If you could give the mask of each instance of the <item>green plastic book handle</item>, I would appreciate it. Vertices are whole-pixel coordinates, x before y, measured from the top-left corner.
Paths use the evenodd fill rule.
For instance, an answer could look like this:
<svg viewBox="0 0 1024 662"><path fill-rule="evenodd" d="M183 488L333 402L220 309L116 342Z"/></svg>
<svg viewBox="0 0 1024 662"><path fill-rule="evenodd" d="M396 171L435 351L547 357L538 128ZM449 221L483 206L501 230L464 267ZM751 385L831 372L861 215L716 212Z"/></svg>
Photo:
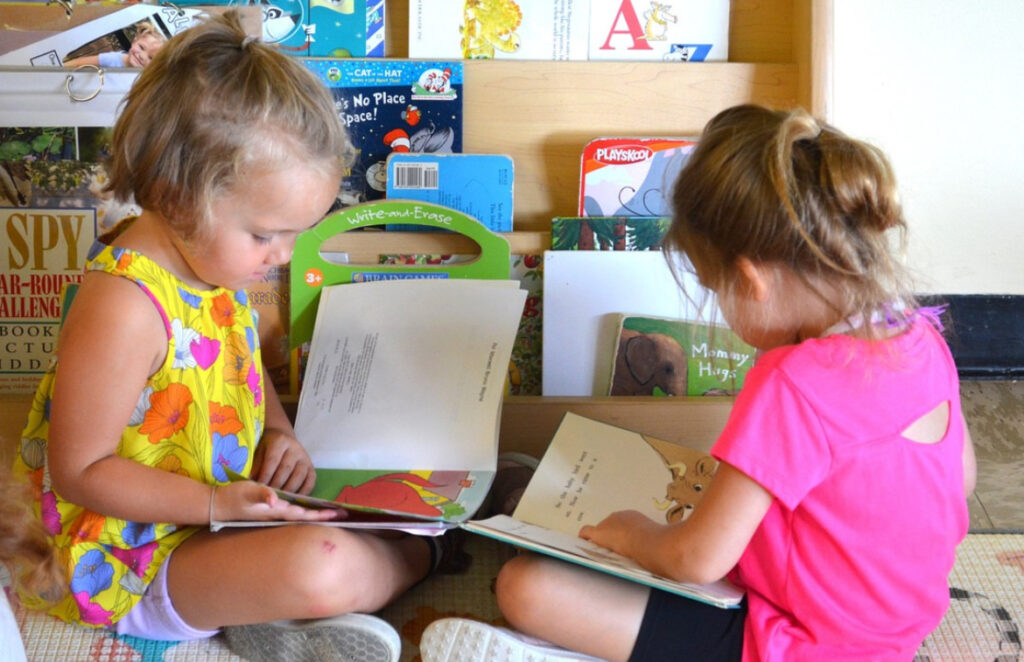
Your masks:
<svg viewBox="0 0 1024 662"><path fill-rule="evenodd" d="M427 277L488 279L506 279L510 277L510 248L507 239L494 233L474 218L451 208L424 202L395 200L382 200L346 208L328 216L314 228L297 236L290 272L290 347L294 348L311 339L320 292L324 286L351 283L357 275L369 272L401 278L421 274ZM342 232L358 228L397 223L424 226L447 230L467 236L480 246L480 255L471 262L448 265L355 265L334 263L322 258L321 248L325 240Z"/></svg>

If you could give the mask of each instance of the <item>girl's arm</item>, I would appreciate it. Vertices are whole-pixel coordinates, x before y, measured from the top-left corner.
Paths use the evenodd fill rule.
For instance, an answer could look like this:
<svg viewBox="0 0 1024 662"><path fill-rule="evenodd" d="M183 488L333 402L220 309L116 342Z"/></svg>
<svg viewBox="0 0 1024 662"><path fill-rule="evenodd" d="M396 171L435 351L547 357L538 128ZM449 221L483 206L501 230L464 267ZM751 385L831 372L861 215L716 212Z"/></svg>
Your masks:
<svg viewBox="0 0 1024 662"><path fill-rule="evenodd" d="M168 347L163 322L145 292L127 280L96 272L87 274L75 298L62 329L58 347L59 362L51 411L48 450L49 467L54 490L67 500L108 516L135 521L204 524L210 520L211 486L184 476L144 465L116 455L120 439L149 376L162 364ZM327 519L323 514L279 501L270 489L249 481L220 487L216 496L216 519Z"/></svg>
<svg viewBox="0 0 1024 662"><path fill-rule="evenodd" d="M253 479L270 486L304 494L308 494L315 487L316 477L315 470L306 451L296 438L293 427L285 411L264 366L265 415L266 419L265 430L257 449L252 470Z"/></svg>
<svg viewBox="0 0 1024 662"><path fill-rule="evenodd" d="M65 68L75 68L81 66L99 66L99 55L89 55L87 56L83 56L66 61L61 65Z"/></svg>
<svg viewBox="0 0 1024 662"><path fill-rule="evenodd" d="M633 559L652 572L678 581L703 584L721 579L735 566L772 502L772 496L758 483L727 463L721 462L709 489L689 519L678 524L660 524L635 511L615 512L596 526L585 526L579 531L582 537Z"/></svg>

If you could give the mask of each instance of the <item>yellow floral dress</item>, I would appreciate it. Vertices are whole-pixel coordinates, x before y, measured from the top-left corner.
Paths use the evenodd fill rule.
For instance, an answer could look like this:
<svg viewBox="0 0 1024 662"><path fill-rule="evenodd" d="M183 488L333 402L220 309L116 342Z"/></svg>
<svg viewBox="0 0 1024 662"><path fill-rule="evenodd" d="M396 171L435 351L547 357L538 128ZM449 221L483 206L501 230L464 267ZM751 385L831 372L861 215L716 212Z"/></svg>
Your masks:
<svg viewBox="0 0 1024 662"><path fill-rule="evenodd" d="M147 383L119 443L117 455L163 470L181 474L208 484L227 482L226 467L247 476L264 423L263 372L258 342L256 314L243 291L193 289L138 252L98 243L92 249L87 268L130 279L148 295L163 318L168 342L166 361ZM52 490L47 465L48 414L55 380L59 378L59 360L54 358L36 393L14 468L28 475L36 487L40 517L52 535L66 568L70 586L70 594L48 611L63 620L99 627L112 625L135 606L169 553L199 528L165 523L132 522L105 516L66 501ZM26 604L44 607L37 599L23 594Z"/></svg>

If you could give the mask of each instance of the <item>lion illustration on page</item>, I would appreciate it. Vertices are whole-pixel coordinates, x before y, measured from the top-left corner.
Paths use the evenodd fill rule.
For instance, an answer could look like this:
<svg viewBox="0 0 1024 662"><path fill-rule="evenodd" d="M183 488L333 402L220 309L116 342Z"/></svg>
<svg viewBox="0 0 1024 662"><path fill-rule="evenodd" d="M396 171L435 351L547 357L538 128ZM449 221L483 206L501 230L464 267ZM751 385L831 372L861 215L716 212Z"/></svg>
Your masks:
<svg viewBox="0 0 1024 662"><path fill-rule="evenodd" d="M688 518L707 490L718 467L718 461L708 454L683 446L649 437L645 435L644 439L660 456L671 473L671 480L666 486L664 499L655 498L656 506L665 512L665 522L670 523L684 521Z"/></svg>

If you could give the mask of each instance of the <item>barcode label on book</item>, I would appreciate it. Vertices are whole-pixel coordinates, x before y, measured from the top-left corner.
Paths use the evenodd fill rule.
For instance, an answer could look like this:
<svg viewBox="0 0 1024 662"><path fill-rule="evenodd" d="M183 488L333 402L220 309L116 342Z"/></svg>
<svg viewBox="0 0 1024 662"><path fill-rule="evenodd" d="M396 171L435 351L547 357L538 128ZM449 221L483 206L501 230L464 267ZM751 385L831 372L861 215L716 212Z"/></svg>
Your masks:
<svg viewBox="0 0 1024 662"><path fill-rule="evenodd" d="M438 163L395 163L393 174L394 180L392 184L395 189L438 189Z"/></svg>

